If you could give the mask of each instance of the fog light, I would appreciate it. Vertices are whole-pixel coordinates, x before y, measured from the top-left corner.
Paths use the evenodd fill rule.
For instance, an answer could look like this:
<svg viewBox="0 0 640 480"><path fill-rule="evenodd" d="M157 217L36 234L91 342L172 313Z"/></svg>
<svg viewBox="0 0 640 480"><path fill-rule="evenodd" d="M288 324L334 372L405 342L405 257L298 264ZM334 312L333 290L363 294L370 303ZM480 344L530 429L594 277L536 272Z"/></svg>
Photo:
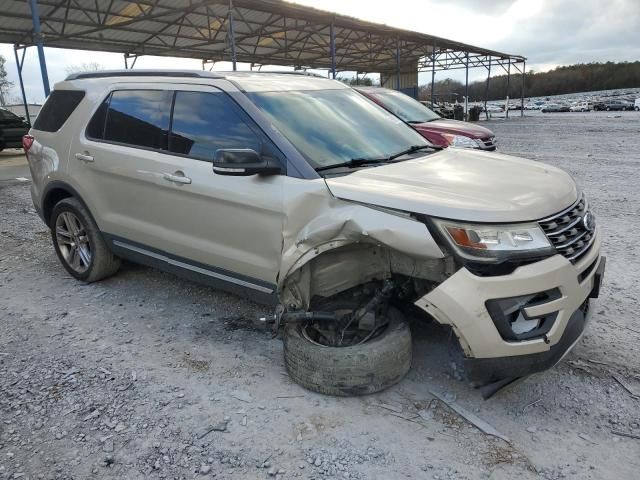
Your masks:
<svg viewBox="0 0 640 480"><path fill-rule="evenodd" d="M526 308L556 300L562 296L558 288L547 291L514 297L487 300L486 307L496 327L503 339L511 341L521 341L544 336L551 328L557 316L558 311L539 317L529 317L525 312Z"/></svg>

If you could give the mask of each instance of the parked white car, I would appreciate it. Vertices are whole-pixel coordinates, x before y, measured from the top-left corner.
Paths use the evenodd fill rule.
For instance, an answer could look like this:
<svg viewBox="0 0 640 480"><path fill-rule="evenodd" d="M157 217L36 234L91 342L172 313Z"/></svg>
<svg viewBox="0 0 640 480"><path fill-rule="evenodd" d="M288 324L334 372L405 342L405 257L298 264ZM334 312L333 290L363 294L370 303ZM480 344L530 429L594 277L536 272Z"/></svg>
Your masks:
<svg viewBox="0 0 640 480"><path fill-rule="evenodd" d="M639 98L635 100L634 107L635 111L640 111L640 98Z"/></svg>
<svg viewBox="0 0 640 480"><path fill-rule="evenodd" d="M590 102L581 102L579 103L574 104L570 107L570 111L575 112L587 112L592 110L592 106Z"/></svg>

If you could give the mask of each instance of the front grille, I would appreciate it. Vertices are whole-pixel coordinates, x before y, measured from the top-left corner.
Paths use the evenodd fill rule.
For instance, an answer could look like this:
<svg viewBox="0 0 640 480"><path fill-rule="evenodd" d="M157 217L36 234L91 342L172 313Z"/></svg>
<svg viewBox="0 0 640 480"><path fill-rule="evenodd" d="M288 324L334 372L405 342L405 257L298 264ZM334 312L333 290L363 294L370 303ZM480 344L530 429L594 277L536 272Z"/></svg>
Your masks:
<svg viewBox="0 0 640 480"><path fill-rule="evenodd" d="M543 230L558 252L564 256L573 263L577 262L582 256L588 252L595 239L595 228L588 229L584 217L589 212L588 203L583 195L579 201L569 208L551 217L542 220L538 222L540 226Z"/></svg>

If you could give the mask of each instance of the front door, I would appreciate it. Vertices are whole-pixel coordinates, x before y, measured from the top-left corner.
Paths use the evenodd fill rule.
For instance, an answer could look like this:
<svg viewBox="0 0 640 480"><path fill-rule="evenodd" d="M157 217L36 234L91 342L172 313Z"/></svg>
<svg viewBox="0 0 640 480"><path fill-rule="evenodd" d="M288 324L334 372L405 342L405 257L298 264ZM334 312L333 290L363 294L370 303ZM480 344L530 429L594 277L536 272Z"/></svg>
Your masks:
<svg viewBox="0 0 640 480"><path fill-rule="evenodd" d="M170 254L193 262L214 267L223 274L227 273L251 284L253 279L275 285L281 255L283 215L283 177L278 175L270 176L224 176L213 173L212 162L217 149L248 148L275 156L279 156L266 136L227 94L213 87L185 86L184 90L175 90L171 128L168 143L168 152L160 161L163 179L157 206L164 235L159 248Z"/></svg>

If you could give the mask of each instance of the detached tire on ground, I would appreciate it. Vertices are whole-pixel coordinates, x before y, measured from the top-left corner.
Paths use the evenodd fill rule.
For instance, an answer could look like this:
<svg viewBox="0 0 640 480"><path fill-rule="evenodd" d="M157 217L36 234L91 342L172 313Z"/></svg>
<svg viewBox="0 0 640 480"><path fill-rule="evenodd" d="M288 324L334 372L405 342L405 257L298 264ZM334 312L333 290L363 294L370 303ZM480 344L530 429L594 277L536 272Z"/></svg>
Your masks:
<svg viewBox="0 0 640 480"><path fill-rule="evenodd" d="M412 346L409 325L398 310L389 308L389 324L383 332L371 340L361 345L341 347L329 347L320 345L311 341L303 335L304 324L289 324L284 327L284 356L286 369L293 380L305 388L320 393L338 396L349 396L371 394L385 389L399 382L407 373L411 365Z"/></svg>

